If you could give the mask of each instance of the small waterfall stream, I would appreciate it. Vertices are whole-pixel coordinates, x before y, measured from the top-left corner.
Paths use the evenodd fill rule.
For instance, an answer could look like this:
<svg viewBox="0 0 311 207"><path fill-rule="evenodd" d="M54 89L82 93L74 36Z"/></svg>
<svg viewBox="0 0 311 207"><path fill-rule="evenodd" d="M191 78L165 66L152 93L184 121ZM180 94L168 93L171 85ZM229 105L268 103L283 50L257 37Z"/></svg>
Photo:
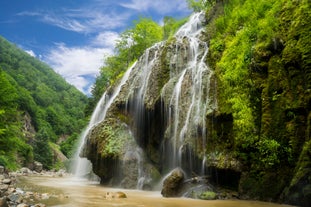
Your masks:
<svg viewBox="0 0 311 207"><path fill-rule="evenodd" d="M99 123L104 120L107 112L113 102L120 92L123 85L125 84L129 77L132 70L135 67L136 63L136 61L127 71L122 78L119 84L114 90L111 96L107 98L107 91L103 94L95 109L92 114L90 121L88 125L81 135L80 137L79 146L77 151L74 157L75 162L73 171L75 175L75 177L80 178L81 178L87 175L92 172L92 168L91 170L92 165L90 161L85 158L81 157L80 156L83 150L87 136L91 129Z"/></svg>
<svg viewBox="0 0 311 207"><path fill-rule="evenodd" d="M182 165L186 147L185 145L194 140L198 143L201 143L202 156L204 161L207 135L206 130L206 122L205 117L208 110L214 110L218 105L211 99L209 94L211 79L213 72L206 63L206 58L208 51L208 47L206 43L200 40L200 36L203 29L201 20L203 13L196 13L190 17L189 21L179 29L175 36L176 40L176 47L179 48L187 42L189 43L184 47L186 51L186 58L187 64L185 64L184 68L171 68L171 71L175 71L175 73L171 73L171 79L176 80L169 103L166 103L169 112L167 118L169 124L166 137L170 139L172 147L167 147L165 159L170 158L168 167L171 169ZM191 169L192 167L192 152L188 150L187 161ZM173 58L171 62L176 62L176 57L184 55L176 48L176 55L171 58ZM167 87L165 86L162 92L162 96L167 96L168 94ZM189 98L184 98L186 94ZM194 139L200 138L202 140L196 140ZM190 79L192 83L188 83ZM206 164L202 160L202 164Z"/></svg>

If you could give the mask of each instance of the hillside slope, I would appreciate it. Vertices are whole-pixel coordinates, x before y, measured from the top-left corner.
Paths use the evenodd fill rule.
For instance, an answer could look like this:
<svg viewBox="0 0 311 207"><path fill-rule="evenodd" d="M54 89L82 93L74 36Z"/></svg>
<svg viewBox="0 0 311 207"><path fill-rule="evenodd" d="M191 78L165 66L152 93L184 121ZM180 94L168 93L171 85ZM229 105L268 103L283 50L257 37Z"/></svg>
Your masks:
<svg viewBox="0 0 311 207"><path fill-rule="evenodd" d="M87 101L87 97L71 85L66 82L61 76L53 71L49 66L29 55L3 38L4 37L0 37L0 103L0 140L1 144L0 149L0 164L8 167L13 168L19 165L26 165L32 162L34 159L43 162L45 167L50 168L54 164L53 155L49 142L57 142L60 136L67 137L75 133L79 133L85 124L84 117L84 111Z"/></svg>

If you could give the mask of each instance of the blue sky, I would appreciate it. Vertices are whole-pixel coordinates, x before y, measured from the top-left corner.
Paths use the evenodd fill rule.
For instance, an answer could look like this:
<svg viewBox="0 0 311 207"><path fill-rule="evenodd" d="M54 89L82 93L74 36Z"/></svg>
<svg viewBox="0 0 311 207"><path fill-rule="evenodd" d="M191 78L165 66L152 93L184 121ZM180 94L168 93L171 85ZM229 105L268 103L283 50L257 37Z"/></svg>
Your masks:
<svg viewBox="0 0 311 207"><path fill-rule="evenodd" d="M187 5L186 0L1 0L0 5L0 35L17 45L28 53L49 64L54 70L60 74L70 83L85 93L89 94L91 86L106 56L113 54L114 44L121 32L132 26L133 20L137 20L140 17L148 17L161 24L164 16L171 16L177 18L181 18L190 14Z"/></svg>

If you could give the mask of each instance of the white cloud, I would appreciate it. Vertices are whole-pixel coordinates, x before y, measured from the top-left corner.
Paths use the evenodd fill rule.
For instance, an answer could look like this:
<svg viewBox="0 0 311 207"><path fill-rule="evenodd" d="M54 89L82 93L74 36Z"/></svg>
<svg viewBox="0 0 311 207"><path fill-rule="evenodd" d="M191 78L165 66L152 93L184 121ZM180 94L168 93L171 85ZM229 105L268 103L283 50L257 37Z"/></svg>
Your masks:
<svg viewBox="0 0 311 207"><path fill-rule="evenodd" d="M133 9L139 11L146 11L151 9L156 11L160 14L165 14L172 13L178 11L187 11L188 9L187 4L185 0L169 0L171 1L165 0L129 0L131 1L126 1L126 3L120 3L120 5L126 8Z"/></svg>
<svg viewBox="0 0 311 207"><path fill-rule="evenodd" d="M42 19L40 20L47 23L61 28L67 30L78 32L84 32L88 30L88 28L84 25L78 21L74 19L72 19L65 17L59 16L52 14L42 14Z"/></svg>
<svg viewBox="0 0 311 207"><path fill-rule="evenodd" d="M36 57L36 55L33 50L26 50L24 51L30 55L30 56L35 57Z"/></svg>
<svg viewBox="0 0 311 207"><path fill-rule="evenodd" d="M67 30L76 32L81 33L90 33L97 32L101 30L114 29L119 28L125 26L128 19L130 15L128 12L117 13L113 11L106 11L101 8L87 8L75 9L63 9L56 11L39 11L33 12L25 11L17 14L20 16L28 16L37 17L39 21Z"/></svg>
<svg viewBox="0 0 311 207"><path fill-rule="evenodd" d="M90 85L90 80L87 79L91 77L94 79L99 72L99 68L103 65L103 61L106 56L112 54L112 50L108 48L96 48L87 46L85 47L68 47L64 44L57 44L56 48L52 49L44 59L55 71L61 75L70 83L78 88L81 92L87 93L89 89L85 88Z"/></svg>
<svg viewBox="0 0 311 207"><path fill-rule="evenodd" d="M119 34L115 32L111 31L106 31L99 33L92 42L93 45L96 46L100 46L110 48L112 49L115 48L116 42L119 38Z"/></svg>

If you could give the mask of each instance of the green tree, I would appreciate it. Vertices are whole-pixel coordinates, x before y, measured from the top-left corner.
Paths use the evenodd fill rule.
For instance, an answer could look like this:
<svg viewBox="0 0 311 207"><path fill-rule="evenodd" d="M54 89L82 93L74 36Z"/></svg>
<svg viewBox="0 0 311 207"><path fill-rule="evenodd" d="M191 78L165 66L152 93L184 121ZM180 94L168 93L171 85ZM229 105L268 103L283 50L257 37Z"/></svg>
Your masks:
<svg viewBox="0 0 311 207"><path fill-rule="evenodd" d="M49 135L48 131L44 128L42 128L36 135L36 139L34 145L34 156L35 160L40 162L42 163L44 168L50 169L52 167L53 163L53 153L51 148L49 145Z"/></svg>
<svg viewBox="0 0 311 207"><path fill-rule="evenodd" d="M150 47L157 42L163 40L163 28L151 19L147 18L140 18L138 21L134 22L134 27L127 30L122 33L116 45L116 52L114 56L107 57L105 60L104 65L100 70L100 75L96 79L95 85L92 89L93 98L90 103L92 105L88 107L88 111L95 106L95 104L100 98L103 93L107 88L110 85L121 76L124 71L129 67L129 65L139 58L148 47Z"/></svg>
<svg viewBox="0 0 311 207"><path fill-rule="evenodd" d="M150 19L146 18L141 18L135 25L135 27L131 30L132 32L133 45L135 57L138 58L147 48L152 46L153 44L162 40L163 38L163 31L160 25L157 24L157 23Z"/></svg>
<svg viewBox="0 0 311 207"><path fill-rule="evenodd" d="M187 0L188 6L191 9L195 12L197 12L207 9L212 6L216 3L216 0Z"/></svg>

